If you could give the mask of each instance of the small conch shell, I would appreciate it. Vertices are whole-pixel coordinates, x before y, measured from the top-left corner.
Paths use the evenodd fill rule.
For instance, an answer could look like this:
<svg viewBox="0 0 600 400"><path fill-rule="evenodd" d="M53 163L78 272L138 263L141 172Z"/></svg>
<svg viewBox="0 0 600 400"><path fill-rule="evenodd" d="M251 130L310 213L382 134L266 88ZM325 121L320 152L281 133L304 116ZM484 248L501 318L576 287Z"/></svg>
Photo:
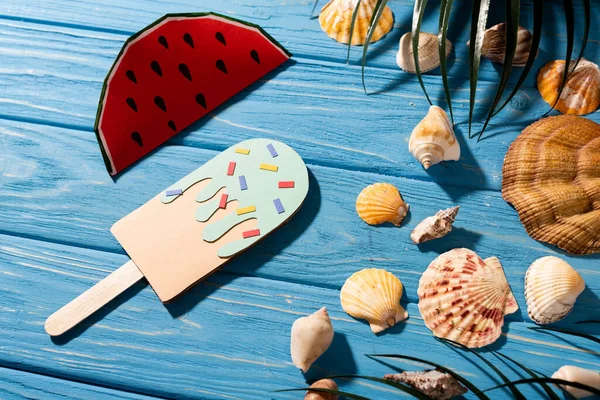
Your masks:
<svg viewBox="0 0 600 400"><path fill-rule="evenodd" d="M500 23L486 30L484 36L482 44L481 55L493 62L502 64L504 61L504 56L506 45L506 23ZM519 26L517 37L517 46L513 61L513 66L522 67L526 64L531 47L532 39L532 35L526 28ZM470 41L466 44L470 46Z"/></svg>
<svg viewBox="0 0 600 400"><path fill-rule="evenodd" d="M594 388L600 390L600 373L598 372L574 366L565 365L558 370L552 375L552 379L559 379L567 381L580 383ZM560 386L576 398L582 398L592 396L594 393L567 385L562 385Z"/></svg>
<svg viewBox="0 0 600 400"><path fill-rule="evenodd" d="M418 52L420 72L422 73L430 71L436 68L440 65L440 60L438 46L438 36L430 33L420 32L419 41ZM399 50L396 57L396 61L399 67L404 71L410 73L416 73L412 43L412 33L408 32L401 37L399 45ZM446 57L448 57L452 50L452 43L446 38Z"/></svg>
<svg viewBox="0 0 600 400"><path fill-rule="evenodd" d="M315 361L325 352L332 342L334 335L333 328L325 306L311 315L297 319L292 326L291 333L290 351L292 360L295 366L306 372Z"/></svg>
<svg viewBox="0 0 600 400"><path fill-rule="evenodd" d="M319 17L319 22L322 29L328 36L341 43L348 44L353 12L359 0L332 0L322 8ZM364 45L366 40L367 33L369 26L377 0L362 0L360 4L352 35L352 45ZM394 22L393 13L389 7L385 6L384 10L378 22L370 42L372 43L377 41L383 37L392 29Z"/></svg>
<svg viewBox="0 0 600 400"><path fill-rule="evenodd" d="M397 226L399 226L407 214L409 207L403 200L398 190L395 186L387 183L375 183L363 189L357 198L356 203L356 211L361 219L370 225L376 225L388 222L392 223Z"/></svg>
<svg viewBox="0 0 600 400"><path fill-rule="evenodd" d="M462 385L458 380L448 373L435 369L437 370L413 371L405 371L401 373L391 374L384 375L385 380L407 384L434 400L449 400L462 395L468 392L467 388Z"/></svg>
<svg viewBox="0 0 600 400"><path fill-rule="evenodd" d="M339 396L338 395L324 392L310 391L310 390L305 394L304 400L338 400ZM330 379L322 379L313 383L310 387L311 388L338 390L338 386L334 380Z"/></svg>
<svg viewBox="0 0 600 400"><path fill-rule="evenodd" d="M459 160L460 156L460 146L455 135L449 119L445 111L439 107L435 106L431 106L428 113L414 129L411 134L409 141L409 150L418 161L427 169L431 166L443 161L454 160Z"/></svg>
<svg viewBox="0 0 600 400"><path fill-rule="evenodd" d="M403 290L403 286L400 280L388 271L372 268L374 269L364 269L355 273L347 279L341 290L340 297L342 307L346 313L355 318L367 320L373 333L379 333L408 317L407 311L399 304Z"/></svg>
<svg viewBox="0 0 600 400"><path fill-rule="evenodd" d="M577 67L569 76L562 92L559 100L556 104L555 108L563 114L568 114L585 115L593 112L600 106L600 70L597 64L587 60L581 59ZM550 105L554 105L558 96L558 92L563 79L565 63L564 59L550 62L543 67L538 74L537 79L538 90L543 99ZM572 59L571 64L577 62Z"/></svg>
<svg viewBox="0 0 600 400"><path fill-rule="evenodd" d="M419 309L425 324L435 336L452 340L471 348L483 347L496 341L501 334L501 329L504 324L504 316L516 312L518 307L499 260L494 256L483 261L474 251L462 248L452 250L442 254L431 263L420 279L418 289Z"/></svg>
<svg viewBox="0 0 600 400"><path fill-rule="evenodd" d="M548 324L556 322L564 318L572 309L577 298L585 288L585 283L582 277L566 261L554 256L546 256L534 261L526 272L525 279L525 295L529 317L538 324Z"/></svg>
<svg viewBox="0 0 600 400"><path fill-rule="evenodd" d="M452 230L452 225L454 222L460 206L456 206L447 209L438 211L436 214L425 219L415 227L410 236L412 240L415 244L419 244L431 240L443 237Z"/></svg>

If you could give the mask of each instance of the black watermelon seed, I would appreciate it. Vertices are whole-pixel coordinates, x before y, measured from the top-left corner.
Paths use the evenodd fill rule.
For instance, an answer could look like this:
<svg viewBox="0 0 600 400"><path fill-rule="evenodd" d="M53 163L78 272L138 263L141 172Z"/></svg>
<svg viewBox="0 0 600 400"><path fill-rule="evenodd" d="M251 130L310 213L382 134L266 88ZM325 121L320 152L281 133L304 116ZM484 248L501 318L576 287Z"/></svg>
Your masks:
<svg viewBox="0 0 600 400"><path fill-rule="evenodd" d="M192 38L190 34L189 33L185 33L183 37L183 39L190 47L194 48L194 43Z"/></svg>
<svg viewBox="0 0 600 400"><path fill-rule="evenodd" d="M220 59L216 61L216 67L221 71L226 74L228 73L226 66L223 60Z"/></svg>
<svg viewBox="0 0 600 400"><path fill-rule="evenodd" d="M132 110L136 112L138 111L137 106L134 99L130 97L129 96L126 100L127 103Z"/></svg>
<svg viewBox="0 0 600 400"><path fill-rule="evenodd" d="M204 96L202 93L198 93L196 96L196 102L204 108L206 109L207 107L206 101Z"/></svg>
<svg viewBox="0 0 600 400"><path fill-rule="evenodd" d="M257 63L260 64L260 60L258 52L256 50L252 50L250 53L251 58Z"/></svg>
<svg viewBox="0 0 600 400"><path fill-rule="evenodd" d="M154 98L154 102L158 108L159 107L162 110L166 112L166 105L163 98L161 96L157 96Z"/></svg>
<svg viewBox="0 0 600 400"><path fill-rule="evenodd" d="M132 70L127 70L126 73L127 78L131 80L133 83L137 84L137 80L135 74Z"/></svg>
<svg viewBox="0 0 600 400"><path fill-rule="evenodd" d="M179 70L185 78L189 80L190 81L192 81L192 77L190 72L189 69L186 64L182 63L178 66Z"/></svg>
<svg viewBox="0 0 600 400"><path fill-rule="evenodd" d="M131 135L132 140L136 142L140 147L143 147L143 144L141 134L140 136L139 132L132 132Z"/></svg>
<svg viewBox="0 0 600 400"><path fill-rule="evenodd" d="M160 36L158 39L158 42L167 49L169 49L168 43L166 38L164 36Z"/></svg>
<svg viewBox="0 0 600 400"><path fill-rule="evenodd" d="M222 33L221 32L217 32L215 35L216 39L224 45L226 45L226 41Z"/></svg>
<svg viewBox="0 0 600 400"><path fill-rule="evenodd" d="M168 123L169 128L171 129L175 132L177 132L176 126L174 122L175 121L169 120Z"/></svg>
<svg viewBox="0 0 600 400"><path fill-rule="evenodd" d="M158 62L156 61L152 61L150 65L152 70L158 75L162 77L162 70Z"/></svg>

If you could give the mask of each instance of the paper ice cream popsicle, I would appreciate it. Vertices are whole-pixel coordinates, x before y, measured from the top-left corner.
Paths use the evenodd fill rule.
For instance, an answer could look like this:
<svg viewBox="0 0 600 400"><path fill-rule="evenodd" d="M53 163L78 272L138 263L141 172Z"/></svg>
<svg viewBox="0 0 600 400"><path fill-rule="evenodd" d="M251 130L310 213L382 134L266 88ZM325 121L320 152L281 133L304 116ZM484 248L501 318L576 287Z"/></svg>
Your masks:
<svg viewBox="0 0 600 400"><path fill-rule="evenodd" d="M49 317L44 327L50 336L62 335L142 278L146 278L162 302L169 302L233 257L269 234L287 221L301 206L308 192L308 174L305 164L295 151L283 143L265 139L251 139L234 145L217 156L114 224L110 230L132 259L90 289Z"/></svg>

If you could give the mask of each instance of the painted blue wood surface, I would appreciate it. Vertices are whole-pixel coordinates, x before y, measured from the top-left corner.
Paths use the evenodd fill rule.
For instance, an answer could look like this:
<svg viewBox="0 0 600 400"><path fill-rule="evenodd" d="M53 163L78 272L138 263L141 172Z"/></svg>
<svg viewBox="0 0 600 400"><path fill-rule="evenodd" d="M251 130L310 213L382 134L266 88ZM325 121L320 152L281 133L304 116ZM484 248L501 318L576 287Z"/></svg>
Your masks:
<svg viewBox="0 0 600 400"><path fill-rule="evenodd" d="M92 129L101 82L126 37L167 12L206 11L209 2L178 0L167 3L156 0L74 2L63 0L18 0L0 3L0 397L144 398L143 395L173 398L270 398L264 391L303 386L304 380L335 373L385 374L391 370L364 357L364 353L399 352L444 363L485 388L497 383L488 370L434 341L416 308L418 279L430 261L442 252L458 246L470 247L484 257L499 256L521 309L506 319L505 334L493 347L549 375L564 363L599 369L598 349L585 340L533 332L524 307L523 276L531 261L545 255L558 255L570 261L588 284L573 313L557 326L572 328L575 321L599 317L600 256L573 257L530 239L499 191L504 152L522 128L548 110L534 86L534 72L514 101L495 120L489 138L478 144L465 138L468 107L465 34L461 29L461 13L468 5L458 2L450 35L455 47L451 70L457 129L463 152L460 162L439 165L425 172L406 150L409 133L428 108L415 78L398 70L394 60L398 38L408 29L413 1L389 2L396 15L395 31L374 47L366 77L369 88L383 92L365 96L360 85L360 67L344 64L345 48L324 36L316 20L307 18L311 1L220 1L211 9L261 24L296 55L293 62L242 93L113 182L104 169ZM128 260L108 230L113 223L173 182L233 143L257 136L281 139L295 148L310 166L311 190L305 206L285 228L224 268L169 307L162 306L150 288L138 284L72 335L52 342L42 329L45 317ZM390 269L405 283L404 303L411 319L376 338L365 324L348 317L339 306L339 288L351 273L368 266ZM293 320L326 305L337 332L333 346L305 378L289 359L289 330ZM404 227L369 227L356 217L353 201L364 185L384 180L397 185L412 209ZM410 230L423 218L455 203L462 206L454 233L418 248L409 239ZM550 1L545 36L535 69L564 52L564 35L559 2ZM481 117L498 80L499 69L484 61L477 103ZM344 388L377 399L393 398L392 393L360 382L342 382ZM437 70L425 79L435 103L445 105ZM600 33L594 28L586 56L597 62ZM424 28L435 31L436 13L432 9ZM527 398L539 398L541 394L529 388ZM508 392L498 392L494 398L509 398ZM530 18L530 5L525 5L524 17ZM593 334L593 327L574 326ZM296 395L271 396L275 398L300 398ZM600 122L598 111L588 117ZM419 369L415 365L397 364L404 368ZM502 18L494 12L492 23Z"/></svg>

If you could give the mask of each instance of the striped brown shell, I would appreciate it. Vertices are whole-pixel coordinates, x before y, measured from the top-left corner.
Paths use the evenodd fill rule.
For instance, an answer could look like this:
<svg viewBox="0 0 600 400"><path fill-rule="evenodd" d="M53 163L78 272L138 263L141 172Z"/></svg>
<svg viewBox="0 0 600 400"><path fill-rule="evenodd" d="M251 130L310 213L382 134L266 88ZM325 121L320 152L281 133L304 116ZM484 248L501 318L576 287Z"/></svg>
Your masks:
<svg viewBox="0 0 600 400"><path fill-rule="evenodd" d="M420 279L418 291L420 312L426 325L435 336L452 340L471 348L483 347L496 341L500 335L505 315L518 311L518 306L510 288L499 260L494 257L483 260L472 250L461 248L443 253L431 263Z"/></svg>
<svg viewBox="0 0 600 400"><path fill-rule="evenodd" d="M511 145L505 157L503 169L502 194L504 199L515 207L528 234L534 239L555 245L567 252L580 255L600 252L600 125L583 117L568 115L561 115L540 120L527 127Z"/></svg>

